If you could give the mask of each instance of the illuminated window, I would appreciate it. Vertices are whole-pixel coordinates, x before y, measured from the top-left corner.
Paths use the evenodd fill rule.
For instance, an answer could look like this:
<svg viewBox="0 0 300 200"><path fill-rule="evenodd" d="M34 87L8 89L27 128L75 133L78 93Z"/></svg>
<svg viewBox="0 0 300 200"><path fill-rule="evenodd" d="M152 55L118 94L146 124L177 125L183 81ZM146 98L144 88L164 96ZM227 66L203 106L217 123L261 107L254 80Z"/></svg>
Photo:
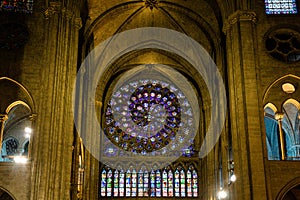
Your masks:
<svg viewBox="0 0 300 200"><path fill-rule="evenodd" d="M296 2L296 0L265 0L265 10L266 14L297 14L298 12Z"/></svg>
<svg viewBox="0 0 300 200"><path fill-rule="evenodd" d="M123 150L144 155L163 148L167 151L170 149L175 149L186 141L190 139L186 136L194 133L192 126L194 119L190 104L184 93L174 86L162 81L156 80L140 80L142 81L133 82L123 86L113 94L111 99L108 104L105 113L105 127L104 132L106 136L116 147L107 148L105 152L107 156L114 156L118 151L117 147ZM194 155L193 147L189 145L190 141L186 145L180 149L181 153L188 157ZM163 154L162 150L156 152ZM178 142L174 142L177 138ZM172 146L168 144L173 143Z"/></svg>
<svg viewBox="0 0 300 200"><path fill-rule="evenodd" d="M299 138L300 134L299 129L300 112L298 108L300 104L296 100L290 99L283 104L282 111L282 118L276 118L276 114L274 110L269 106L265 107L265 117L266 141L268 153L268 160L279 160L283 159L288 160L300 160L300 142ZM280 140L280 128L282 133L283 140ZM281 127L279 125L279 120L281 124Z"/></svg>
<svg viewBox="0 0 300 200"><path fill-rule="evenodd" d="M0 0L0 10L2 11L6 11L19 12L32 13L33 9L33 0Z"/></svg>
<svg viewBox="0 0 300 200"><path fill-rule="evenodd" d="M146 170L141 169L139 170L127 170L125 174L123 170L112 170L108 168L104 167L101 171L100 189L100 193L102 197L137 197L135 196L142 197L186 197L198 197L198 175L192 164L186 169L179 165L174 171L168 167L162 170L152 170L149 172ZM124 193L124 188L125 190L125 196Z"/></svg>

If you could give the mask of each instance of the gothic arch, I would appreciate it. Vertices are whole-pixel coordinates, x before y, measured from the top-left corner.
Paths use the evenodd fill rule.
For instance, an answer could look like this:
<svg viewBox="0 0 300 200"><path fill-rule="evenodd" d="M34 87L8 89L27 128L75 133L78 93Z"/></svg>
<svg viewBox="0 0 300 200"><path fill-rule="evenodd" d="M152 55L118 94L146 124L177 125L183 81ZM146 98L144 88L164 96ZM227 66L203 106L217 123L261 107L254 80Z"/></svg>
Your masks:
<svg viewBox="0 0 300 200"><path fill-rule="evenodd" d="M281 77L277 79L269 85L265 92L263 96L263 104L265 105L268 103L272 103L278 110L280 113L282 110L282 105L283 107L284 103L290 99L298 99L296 98L300 96L300 88L299 90L300 82L300 77L292 74L288 74L286 75ZM285 93L282 89L282 84L284 84L285 83L290 83L294 85L296 89L297 90L293 93L289 94Z"/></svg>
<svg viewBox="0 0 300 200"><path fill-rule="evenodd" d="M35 110L34 103L33 99L28 90L20 83L13 79L6 77L0 77L0 85L1 91L0 93L2 97L6 97L1 99L0 110L1 113L5 113L7 114L10 110L10 109L19 104L25 105L25 106L29 107L31 111Z"/></svg>
<svg viewBox="0 0 300 200"><path fill-rule="evenodd" d="M16 200L16 199L9 191L4 188L0 186L0 199L3 200L1 199L6 200Z"/></svg>
<svg viewBox="0 0 300 200"><path fill-rule="evenodd" d="M286 200L284 199L288 192L292 190L294 188L300 185L300 177L298 177L292 180L283 187L277 195L275 199L276 200Z"/></svg>

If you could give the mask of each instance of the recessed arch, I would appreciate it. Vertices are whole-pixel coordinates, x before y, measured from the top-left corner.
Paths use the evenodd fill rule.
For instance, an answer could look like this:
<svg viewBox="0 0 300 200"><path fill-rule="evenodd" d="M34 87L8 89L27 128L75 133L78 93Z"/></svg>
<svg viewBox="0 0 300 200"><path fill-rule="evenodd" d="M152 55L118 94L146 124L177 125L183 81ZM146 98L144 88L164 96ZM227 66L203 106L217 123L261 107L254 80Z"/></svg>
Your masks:
<svg viewBox="0 0 300 200"><path fill-rule="evenodd" d="M11 200L16 200L16 198L7 190L1 186L0 187L0 199Z"/></svg>
<svg viewBox="0 0 300 200"><path fill-rule="evenodd" d="M6 113L8 114L11 110L11 109L15 107L15 106L22 105L26 107L31 111L31 110L30 106L26 103L22 101L16 101L14 102L9 105L8 106L6 109Z"/></svg>
<svg viewBox="0 0 300 200"><path fill-rule="evenodd" d="M272 109L274 113L277 113L278 110L276 106L272 103L267 103L264 107L264 109L268 108Z"/></svg>
<svg viewBox="0 0 300 200"><path fill-rule="evenodd" d="M284 102L283 102L282 106L286 105L286 104L290 103L297 107L299 111L300 109L300 104L296 99L291 98L289 99L288 99Z"/></svg>
<svg viewBox="0 0 300 200"><path fill-rule="evenodd" d="M282 111L283 102L287 101L289 99L297 99L297 98L300 94L300 88L299 90L300 82L300 77L293 74L288 74L278 78L269 85L263 95L263 101L264 105L270 102L276 106L279 112L283 112ZM296 90L293 94L288 94L282 90L282 85L283 84L288 82L294 85Z"/></svg>
<svg viewBox="0 0 300 200"><path fill-rule="evenodd" d="M34 101L32 97L29 92L22 84L15 80L7 77L0 77L0 87L2 92L3 92L2 96L5 97L5 102L1 101L2 105L0 105L1 112L5 112L8 113L9 109L11 109L14 105L15 104L27 104L31 111L34 111L35 109L34 105ZM7 93L7 91L14 92L14 94Z"/></svg>
<svg viewBox="0 0 300 200"><path fill-rule="evenodd" d="M290 190L291 190L296 187L300 185L300 177L297 177L295 178L289 182L280 190L275 199L276 200L284 200L284 198Z"/></svg>

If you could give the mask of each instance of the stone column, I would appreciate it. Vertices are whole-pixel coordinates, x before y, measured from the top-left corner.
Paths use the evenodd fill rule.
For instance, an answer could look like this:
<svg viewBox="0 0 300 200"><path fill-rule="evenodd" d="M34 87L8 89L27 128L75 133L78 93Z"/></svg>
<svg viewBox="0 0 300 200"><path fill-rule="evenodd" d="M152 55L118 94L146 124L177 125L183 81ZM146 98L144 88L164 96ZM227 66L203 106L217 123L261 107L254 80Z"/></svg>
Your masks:
<svg viewBox="0 0 300 200"><path fill-rule="evenodd" d="M80 1L69 1L64 3L57 1L50 3L44 14L45 18L43 30L45 35L44 51L41 60L40 95L38 99L37 108L38 117L36 123L36 129L34 142L32 152L32 171L31 200L48 200L52 199L63 200L70 200L72 155L72 148L74 125L74 119L72 109L73 106L72 97L77 68L78 44L78 35L81 24L79 3Z"/></svg>
<svg viewBox="0 0 300 200"><path fill-rule="evenodd" d="M241 199L245 200L256 199L267 199L263 149L262 146L262 130L261 125L263 121L262 116L263 109L259 87L259 74L257 62L257 51L256 26L257 18L255 13L247 10L238 10L229 16L227 20L224 24L224 33L226 34L227 64L228 83L229 87L229 114L231 125L233 155L235 162L235 173L237 177L237 181L231 185L231 190L230 199Z"/></svg>
<svg viewBox="0 0 300 200"><path fill-rule="evenodd" d="M2 144L3 140L4 128L5 122L8 118L7 114L0 114L0 155L2 155Z"/></svg>
<svg viewBox="0 0 300 200"><path fill-rule="evenodd" d="M276 113L275 115L275 119L276 119L278 123L280 143L281 156L281 160L285 160L286 159L285 144L284 133L282 127L282 120L284 116L284 114L282 113Z"/></svg>
<svg viewBox="0 0 300 200"><path fill-rule="evenodd" d="M28 143L29 141L28 150L28 154L27 156L29 161L31 158L32 147L32 143L34 136L34 132L30 134L28 140L29 138ZM33 129L34 126L35 128L35 121L37 116L36 114L31 114L29 117L30 122L31 120L31 128Z"/></svg>

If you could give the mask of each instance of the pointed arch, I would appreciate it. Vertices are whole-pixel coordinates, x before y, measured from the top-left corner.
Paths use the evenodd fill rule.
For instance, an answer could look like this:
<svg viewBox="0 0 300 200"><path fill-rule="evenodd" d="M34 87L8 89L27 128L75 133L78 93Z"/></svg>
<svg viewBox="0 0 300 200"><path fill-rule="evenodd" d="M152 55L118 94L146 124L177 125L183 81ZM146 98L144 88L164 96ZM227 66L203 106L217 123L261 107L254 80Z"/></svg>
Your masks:
<svg viewBox="0 0 300 200"><path fill-rule="evenodd" d="M2 199L12 200L16 200L16 198L7 190L1 186L0 187L0 199L4 198Z"/></svg>
<svg viewBox="0 0 300 200"><path fill-rule="evenodd" d="M1 112L8 111L16 104L27 104L31 111L33 111L35 110L34 101L31 95L27 89L22 84L15 80L7 77L0 77L0 87L3 93L2 95L4 96L6 101L5 102L1 102L5 105L1 105ZM17 92L14 94L18 94L18 96L14 96L11 94L7 94L6 92L8 91L12 91Z"/></svg>

